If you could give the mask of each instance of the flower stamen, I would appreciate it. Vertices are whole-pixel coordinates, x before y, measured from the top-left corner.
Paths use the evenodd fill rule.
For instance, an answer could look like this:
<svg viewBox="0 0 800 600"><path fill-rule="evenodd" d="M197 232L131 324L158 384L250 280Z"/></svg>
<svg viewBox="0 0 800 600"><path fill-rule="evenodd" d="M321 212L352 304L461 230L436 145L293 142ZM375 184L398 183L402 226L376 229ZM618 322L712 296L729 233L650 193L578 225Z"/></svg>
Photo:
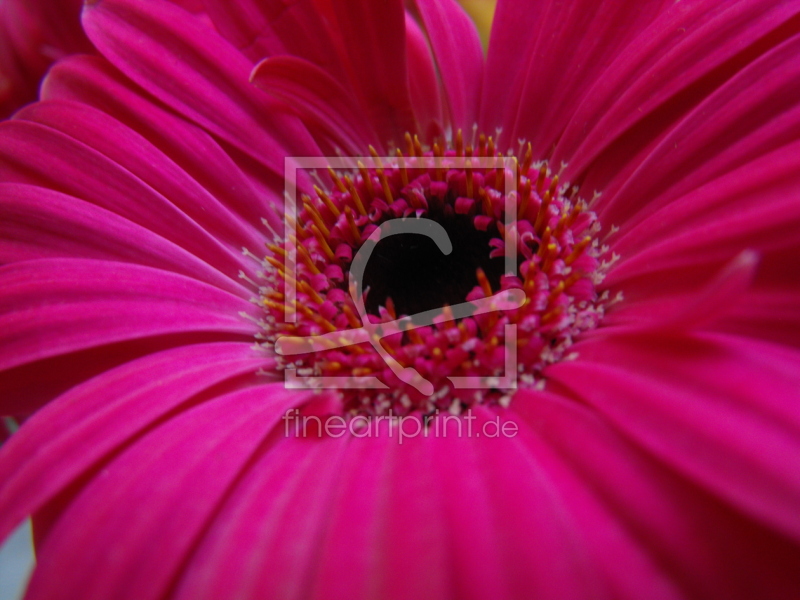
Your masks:
<svg viewBox="0 0 800 600"><path fill-rule="evenodd" d="M480 394L455 386L448 377L500 382L505 376L505 334L507 326L516 326L516 350L521 385L537 385L547 365L562 358L575 338L601 321L609 294L598 296L594 286L601 281L608 261L600 261L597 218L569 185L561 187L559 175L551 175L546 162L534 164L532 144L521 140L522 162L498 152L493 136L473 135L475 146L466 143L459 129L450 146L440 140L425 152L417 135L405 134L406 153L398 149L393 157L381 157L372 146L353 172L340 174L328 166L329 184L314 185L314 196L303 196L297 221L287 220L295 232L288 240L268 245L261 303L267 313L265 337L267 347L284 337L281 348L290 350L291 358L277 355L278 364L318 377L378 377L390 391L339 389L345 411L354 414L374 414L463 409L477 401L508 404L508 392L491 386ZM427 238L409 234L381 238L357 288L350 285L347 274L361 247L381 225L396 218L433 220L444 229L452 246L451 256L442 254ZM497 293L518 289L524 292L517 304L505 306ZM433 309L440 311L430 324L414 323L414 316ZM457 313L453 308L481 304L485 307L473 313ZM297 264L290 267L289 244L296 250ZM280 293L285 286L293 286L294 294ZM306 340L318 340L312 352ZM365 290L359 304L356 289Z"/></svg>

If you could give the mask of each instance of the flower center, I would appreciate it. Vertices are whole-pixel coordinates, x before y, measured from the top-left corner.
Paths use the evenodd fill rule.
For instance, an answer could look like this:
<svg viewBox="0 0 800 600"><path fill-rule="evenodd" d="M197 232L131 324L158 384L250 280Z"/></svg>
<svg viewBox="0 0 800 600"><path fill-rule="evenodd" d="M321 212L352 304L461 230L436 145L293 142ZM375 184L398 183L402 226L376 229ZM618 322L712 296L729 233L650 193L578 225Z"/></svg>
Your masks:
<svg viewBox="0 0 800 600"><path fill-rule="evenodd" d="M266 312L264 337L294 385L338 389L345 413L360 414L459 412L477 402L507 405L515 388L540 384L545 366L564 358L575 337L600 323L609 296L595 290L608 264L600 262L599 222L576 189L562 183L545 163L533 164L530 144L521 160L498 152L491 137L480 136L475 146L465 145L460 131L452 144L424 149L416 137L406 136L407 150L391 158L379 158L374 150L347 173L328 168L330 183L316 187L314 197L302 196L287 239L269 246L260 300Z"/></svg>

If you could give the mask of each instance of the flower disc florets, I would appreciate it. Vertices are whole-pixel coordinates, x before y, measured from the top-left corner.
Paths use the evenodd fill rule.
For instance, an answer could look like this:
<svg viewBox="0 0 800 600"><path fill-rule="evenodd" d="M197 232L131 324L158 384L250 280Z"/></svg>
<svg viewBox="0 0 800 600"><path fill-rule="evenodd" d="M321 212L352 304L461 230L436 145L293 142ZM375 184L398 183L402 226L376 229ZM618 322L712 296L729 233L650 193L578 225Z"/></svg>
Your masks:
<svg viewBox="0 0 800 600"><path fill-rule="evenodd" d="M266 312L264 336L269 347L279 342L279 365L310 382L338 382L345 412L358 414L458 412L476 402L507 404L514 387L536 385L546 365L565 358L575 336L598 325L608 298L595 292L607 264L600 262L599 222L575 188L561 183L546 163L533 164L530 145L521 162L496 150L492 138L479 137L475 146L464 145L460 131L450 148L435 144L427 151L416 138L406 136L407 150L389 160L373 155L347 174L328 169L329 190L317 186L313 197L303 196L293 236L268 246L261 300ZM428 219L442 226L454 248L448 257L430 240L421 235L402 235L377 241L363 275L361 303L348 276L355 257L386 222L399 219ZM353 337L354 330L363 329L364 320L384 324L378 339ZM491 306L455 319L452 307L478 304L491 297ZM505 290L513 290L520 302L512 308L495 299ZM441 313L432 322L420 327L413 317L438 308ZM313 351L285 350L302 339L318 342ZM430 384L427 389L397 374L405 369ZM383 382L374 389L357 389L367 380Z"/></svg>

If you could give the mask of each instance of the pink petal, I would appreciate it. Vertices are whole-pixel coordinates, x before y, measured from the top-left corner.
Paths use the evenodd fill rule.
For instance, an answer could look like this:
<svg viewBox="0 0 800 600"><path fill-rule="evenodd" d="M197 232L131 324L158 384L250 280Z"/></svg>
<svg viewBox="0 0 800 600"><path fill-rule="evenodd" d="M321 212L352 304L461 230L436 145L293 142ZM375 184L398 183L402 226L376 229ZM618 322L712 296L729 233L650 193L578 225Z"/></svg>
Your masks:
<svg viewBox="0 0 800 600"><path fill-rule="evenodd" d="M800 521L797 510L800 500L800 422L796 408L800 386L797 368L799 353L765 343L718 335L686 337L620 336L588 341L575 347L581 360L556 364L547 371L553 382L571 391L635 443L703 489L788 537L800 538Z"/></svg>
<svg viewBox="0 0 800 600"><path fill-rule="evenodd" d="M371 0L349 0L345 2L333 2L328 18L332 19L345 51L344 60L353 76L352 83L382 143L402 140L404 134L415 130L409 92L405 48L405 12L401 2L375 2Z"/></svg>
<svg viewBox="0 0 800 600"><path fill-rule="evenodd" d="M608 153L603 162L613 162L618 170L641 146L646 145L748 64L792 34L795 28L790 20L798 8L790 3L766 4L758 0L750 0L721 4L712 0L688 3L668 3L661 15L619 51L601 77L596 78L583 95L583 100L556 151L556 157L572 160L571 169L581 171L605 149Z"/></svg>
<svg viewBox="0 0 800 600"><path fill-rule="evenodd" d="M297 111L312 131L321 130L326 135L333 138L343 149L356 156L363 154L370 143L376 142L375 135L364 124L353 96L325 71L309 62L290 56L274 56L260 62L254 69L251 75L251 81L262 90L284 100Z"/></svg>
<svg viewBox="0 0 800 600"><path fill-rule="evenodd" d="M0 187L0 264L39 258L57 258L65 256L134 263L176 272L200 280L247 299L252 296L252 291L211 267L186 251L152 232L102 208L73 197L43 188L24 184L2 183Z"/></svg>
<svg viewBox="0 0 800 600"><path fill-rule="evenodd" d="M645 298L631 303L629 298L625 305L613 311L604 325L628 324L633 331L652 329L664 332L689 331L715 324L736 310L741 304L746 303L746 295L753 284L759 264L759 255L755 251L745 250L735 257L708 281L703 283L699 289L694 289L674 284L671 293L666 292L655 298ZM605 334L601 329L597 334L601 336Z"/></svg>
<svg viewBox="0 0 800 600"><path fill-rule="evenodd" d="M275 180L266 178L264 173L248 173L250 180L243 173L244 165L238 165L209 134L153 102L149 95L139 89L103 59L98 57L77 56L61 62L52 69L43 84L42 98L75 101L97 108L142 135L229 209L239 214L245 222L252 224L259 223L260 219L272 215L272 203L282 203L282 198L275 193ZM212 169L208 168L209 163L216 166Z"/></svg>
<svg viewBox="0 0 800 600"><path fill-rule="evenodd" d="M256 464L220 512L179 586L178 598L216 598L225 593L241 597L321 598L325 597L368 598L486 597L488 590L493 598L597 598L597 575L586 560L585 549L558 492L529 450L514 440L478 439L441 438L420 436L405 439L402 445L383 426L380 435L361 438L293 438L282 440ZM491 414L480 414L477 423L482 425Z"/></svg>
<svg viewBox="0 0 800 600"><path fill-rule="evenodd" d="M47 101L37 103L22 110L16 115L17 119L30 121L44 125L69 136L102 154L132 174L171 202L217 240L238 250L245 246L258 249L263 243L263 234L255 226L234 214L166 155L138 133L105 113L86 105L60 101Z"/></svg>
<svg viewBox="0 0 800 600"><path fill-rule="evenodd" d="M460 128L470 133L473 124L477 122L477 112L483 72L483 54L481 44L474 24L460 6L452 0L444 0L436 2L429 0L417 0L416 4L420 12L442 82L444 94L448 101L450 122L453 132Z"/></svg>
<svg viewBox="0 0 800 600"><path fill-rule="evenodd" d="M414 112L420 133L428 140L438 135L443 131L442 96L435 65L432 58L428 44L428 40L421 28L410 14L406 12L406 47L408 66L409 91Z"/></svg>
<svg viewBox="0 0 800 600"><path fill-rule="evenodd" d="M39 550L39 565L30 583L27 598L109 598L145 600L163 598L220 503L237 484L237 480L257 455L285 411L304 396L276 384L275 388L256 387L222 395L183 412L151 430L103 467L103 476L94 478L69 506Z"/></svg>
<svg viewBox="0 0 800 600"><path fill-rule="evenodd" d="M291 3L274 3L257 0L206 0L206 8L214 24L225 37L255 63L266 57L287 54L306 60L324 69L336 78L348 78L339 56L341 50L322 9L317 6L323 3L313 0L296 0Z"/></svg>
<svg viewBox="0 0 800 600"><path fill-rule="evenodd" d="M492 133L495 127L502 127L504 144L516 146L517 138L525 138L533 144L534 157L548 157L575 110L595 82L600 79L605 68L620 54L631 52L626 46L659 15L665 3L658 1L642 1L632 10L629 2L620 0L561 2L557 0L547 0L535 3L513 2L500 2L494 19L486 70L487 76L483 89L481 120L482 130Z"/></svg>
<svg viewBox="0 0 800 600"><path fill-rule="evenodd" d="M800 552L785 539L753 522L698 488L627 440L590 407L585 406L578 398L564 398L553 394L519 391L510 409L519 415L521 439L532 432L538 439L538 455L558 484L571 513L579 520L596 566L610 581L614 598L723 598L747 600L753 597L788 598L795 584Z"/></svg>
<svg viewBox="0 0 800 600"><path fill-rule="evenodd" d="M332 493L348 450L349 437L319 439L285 438L285 431L282 423L274 432L275 437L269 450L258 457L220 508L184 574L177 582L175 598L197 600L225 597L257 598L305 598L312 579L302 575L311 574L318 541L332 507Z"/></svg>
<svg viewBox="0 0 800 600"><path fill-rule="evenodd" d="M794 286L763 286L759 289L750 289L724 320L716 325L715 329L733 333L743 336L764 339L778 344L795 347L800 346L800 313L797 308L800 304L800 291Z"/></svg>
<svg viewBox="0 0 800 600"><path fill-rule="evenodd" d="M0 284L4 290L0 305L0 369L6 369L41 359L114 342L180 332L221 332L236 340L240 336L252 336L257 329L256 325L238 314L254 312L253 305L247 301L195 280L169 272L131 264L81 259L42 259L0 266Z"/></svg>
<svg viewBox="0 0 800 600"><path fill-rule="evenodd" d="M706 98L662 134L655 136L636 155L624 156L631 148L641 148L640 144L627 144L626 148L611 149L597 167L598 172L587 178L587 185L596 186L610 162L614 162L612 180L603 186L605 197L599 203L601 218L619 224L636 223L671 201L782 147L795 142L800 134L800 103L797 92L800 75L800 36L795 36L770 48L762 49L763 54L749 57L749 64L736 64L740 70L714 90L708 90ZM642 207L641 198L648 198L647 207ZM747 21L747 35L753 35Z"/></svg>
<svg viewBox="0 0 800 600"><path fill-rule="evenodd" d="M249 82L250 62L199 18L164 0L153 0L144 4L134 0L105 0L86 6L83 15L83 23L87 34L101 53L132 80L179 113L257 161L278 176L283 176L284 156L306 156L319 154L317 146L297 120L286 114L279 114L256 94Z"/></svg>
<svg viewBox="0 0 800 600"><path fill-rule="evenodd" d="M93 51L80 26L81 0L5 0L0 6L0 72L2 76L2 88L0 92L0 117L5 118L24 104L36 99L41 78L52 63L71 53Z"/></svg>
<svg viewBox="0 0 800 600"><path fill-rule="evenodd" d="M251 271L254 265L251 259L242 256L240 247L232 248L224 245L177 208L174 204L132 173L93 148L51 128L30 122L14 120L0 123L0 176L5 181L14 181L47 187L88 201L118 214L177 244L220 271L234 275L240 270ZM120 137L118 143L124 148L128 142L125 137ZM149 171L154 174L159 172L157 167ZM91 178L86 177L87 172L93 173Z"/></svg>
<svg viewBox="0 0 800 600"><path fill-rule="evenodd" d="M186 404L192 397L213 386L242 375L253 373L267 363L266 356L252 350L248 343L219 343L193 345L155 353L108 371L86 382L53 401L25 423L24 429L0 450L0 480L4 481L0 495L0 539L26 516L40 509L45 503L86 473L95 470L107 456L175 408Z"/></svg>

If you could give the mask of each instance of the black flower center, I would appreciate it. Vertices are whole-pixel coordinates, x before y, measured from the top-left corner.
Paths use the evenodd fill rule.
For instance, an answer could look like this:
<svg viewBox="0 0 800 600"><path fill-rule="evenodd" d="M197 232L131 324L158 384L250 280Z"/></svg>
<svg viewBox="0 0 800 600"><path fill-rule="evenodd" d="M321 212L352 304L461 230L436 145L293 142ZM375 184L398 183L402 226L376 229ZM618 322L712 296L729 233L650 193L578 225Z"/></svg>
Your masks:
<svg viewBox="0 0 800 600"><path fill-rule="evenodd" d="M410 315L464 302L468 293L476 286L476 270L482 268L494 291L498 289L504 265L503 257L489 258L492 248L488 242L498 234L476 230L469 216L440 212L427 216L444 226L454 250L448 255L443 254L429 237L413 234L404 234L388 237L378 242L367 266L364 277L365 289L369 289L365 305L370 314L378 315L379 307L385 306L390 297L398 315Z"/></svg>

